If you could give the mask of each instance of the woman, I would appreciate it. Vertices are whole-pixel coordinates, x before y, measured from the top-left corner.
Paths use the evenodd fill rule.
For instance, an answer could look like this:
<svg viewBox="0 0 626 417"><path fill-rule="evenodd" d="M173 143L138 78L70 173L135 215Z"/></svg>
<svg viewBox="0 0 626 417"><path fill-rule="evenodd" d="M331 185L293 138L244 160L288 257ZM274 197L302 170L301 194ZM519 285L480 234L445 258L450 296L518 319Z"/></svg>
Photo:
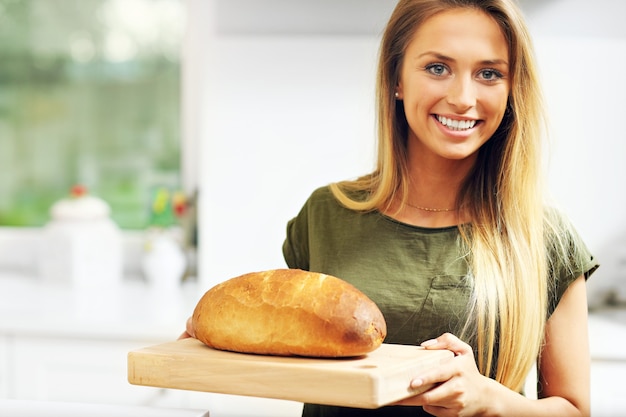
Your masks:
<svg viewBox="0 0 626 417"><path fill-rule="evenodd" d="M574 231L556 212L543 205L540 157L543 109L530 38L519 10L510 0L399 0L382 38L377 84L379 153L376 171L357 180L338 183L314 191L296 218L289 222L283 252L289 267L328 273L353 283L377 303L386 318L388 329L387 343L420 344L427 349L448 349L456 354L453 360L432 371L414 377L412 387L435 383L432 389L394 405L371 411L305 404L303 416L411 416L431 414L440 416L508 415L513 416L589 416L589 361L585 280L598 266ZM536 362L538 366L538 400L531 400L520 394L525 378Z"/></svg>

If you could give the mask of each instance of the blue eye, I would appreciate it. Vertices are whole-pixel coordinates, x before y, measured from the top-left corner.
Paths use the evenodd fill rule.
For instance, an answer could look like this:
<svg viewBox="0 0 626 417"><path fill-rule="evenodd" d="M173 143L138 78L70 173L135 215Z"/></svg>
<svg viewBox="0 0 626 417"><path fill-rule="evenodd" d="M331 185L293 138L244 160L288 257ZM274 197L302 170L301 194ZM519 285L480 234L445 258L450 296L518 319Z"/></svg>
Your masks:
<svg viewBox="0 0 626 417"><path fill-rule="evenodd" d="M496 70L490 69L483 69L485 70L481 70L480 75L483 80L488 81L494 81L503 78L503 74L500 72Z"/></svg>
<svg viewBox="0 0 626 417"><path fill-rule="evenodd" d="M425 70L430 73L437 76L441 76L444 75L447 70L447 68L444 64L440 64L436 63L438 64L430 64L425 67Z"/></svg>

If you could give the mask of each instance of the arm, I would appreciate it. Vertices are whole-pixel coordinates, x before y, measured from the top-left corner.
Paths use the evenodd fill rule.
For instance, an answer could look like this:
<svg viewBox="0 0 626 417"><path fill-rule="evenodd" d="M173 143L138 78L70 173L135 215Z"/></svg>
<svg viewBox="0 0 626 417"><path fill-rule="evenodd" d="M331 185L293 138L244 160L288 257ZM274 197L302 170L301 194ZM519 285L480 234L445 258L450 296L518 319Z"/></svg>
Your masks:
<svg viewBox="0 0 626 417"><path fill-rule="evenodd" d="M590 416L589 373L590 364L588 343L586 290L584 277L581 276L569 286L546 325L546 344L543 349L539 369L541 388L538 400L529 399L478 373L471 347L464 343L454 336L447 334L423 344L427 349L447 349L455 352L455 357L438 368L427 373L414 380L411 385L416 388L425 384L441 384L426 392L398 403L404 405L422 405L426 411L436 416L453 416L460 415L483 416L548 416L573 417Z"/></svg>
<svg viewBox="0 0 626 417"><path fill-rule="evenodd" d="M538 394L539 398L559 397L563 404L564 410L572 406L571 415L589 416L590 412L590 359L588 335L587 300L585 280L582 275L569 286L546 325L546 343L543 350L539 368L540 388Z"/></svg>

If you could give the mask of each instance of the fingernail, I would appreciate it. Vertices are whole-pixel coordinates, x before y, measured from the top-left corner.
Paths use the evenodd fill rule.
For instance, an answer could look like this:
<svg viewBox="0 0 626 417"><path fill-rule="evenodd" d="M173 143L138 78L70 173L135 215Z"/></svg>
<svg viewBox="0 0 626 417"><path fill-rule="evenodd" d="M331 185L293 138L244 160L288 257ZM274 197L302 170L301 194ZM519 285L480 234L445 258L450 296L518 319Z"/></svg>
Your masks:
<svg viewBox="0 0 626 417"><path fill-rule="evenodd" d="M411 388L418 388L424 384L423 380L418 378L411 381Z"/></svg>
<svg viewBox="0 0 626 417"><path fill-rule="evenodd" d="M431 339L426 341L425 341L421 343L422 348L423 347L427 347L435 344L438 341L435 339Z"/></svg>

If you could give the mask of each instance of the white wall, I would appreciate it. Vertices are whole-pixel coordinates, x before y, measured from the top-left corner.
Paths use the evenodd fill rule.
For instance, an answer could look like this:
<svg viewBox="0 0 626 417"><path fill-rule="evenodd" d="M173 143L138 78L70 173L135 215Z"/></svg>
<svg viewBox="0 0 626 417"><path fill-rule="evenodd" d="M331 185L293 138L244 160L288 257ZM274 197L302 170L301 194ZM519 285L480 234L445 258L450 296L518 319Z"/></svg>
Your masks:
<svg viewBox="0 0 626 417"><path fill-rule="evenodd" d="M319 0L314 3L307 0L212 0L214 14L204 16L205 46L193 57L205 67L201 93L196 100L203 108L199 153L200 201L199 221L200 227L199 278L205 287L244 272L285 267L281 249L287 221L295 215L313 189L333 181L356 177L372 170L374 155L374 76L379 34L396 0ZM203 0L187 0L199 5Z"/></svg>
<svg viewBox="0 0 626 417"><path fill-rule="evenodd" d="M215 140L203 141L201 231L201 274L211 282L246 272L285 266L281 250L286 222L295 215L314 188L339 179L350 178L370 171L373 165L374 133L373 83L376 41L365 38L300 37L293 39L271 37L259 38L243 37L221 39L216 47L220 62L214 69L217 80L212 93L213 112L205 117L212 122L208 129Z"/></svg>
<svg viewBox="0 0 626 417"><path fill-rule="evenodd" d="M614 290L622 301L626 301L626 131L621 125L626 116L626 27L622 20L626 13L626 2L619 0L603 0L592 2L581 0L554 0L541 3L534 3L528 7L527 14L534 38L543 79L552 130L552 146L549 164L549 178L554 197L570 216L590 247L601 263L601 267L589 282L590 304L595 305L600 302L605 293Z"/></svg>
<svg viewBox="0 0 626 417"><path fill-rule="evenodd" d="M240 35L226 29L209 39L210 63L206 68L203 95L206 102L201 118L204 125L200 139L201 229L200 276L207 286L240 273L283 266L281 248L286 221L295 215L306 197L315 187L337 180L354 177L371 170L374 152L374 116L373 89L378 32L357 27L352 36L337 30L337 17L319 34L312 34L309 26L300 33L293 26L282 28L283 16L276 23L279 28L273 33L266 27ZM623 74L626 61L626 29L617 16L626 16L625 2L606 0L593 2L593 7L580 0L554 0L542 2L528 0L523 2L535 40L549 106L554 144L550 165L550 181L556 198L571 216L592 249L603 261L607 244L626 234L626 195L623 183L626 178L626 134L619 124L625 113L626 86ZM377 15L380 21L369 15L368 28L379 28L387 18L394 2L387 2ZM599 270L598 277L611 277L619 272L610 266ZM267 8L247 12L267 16ZM315 17L323 22L324 12ZM326 8L333 3L321 2Z"/></svg>

